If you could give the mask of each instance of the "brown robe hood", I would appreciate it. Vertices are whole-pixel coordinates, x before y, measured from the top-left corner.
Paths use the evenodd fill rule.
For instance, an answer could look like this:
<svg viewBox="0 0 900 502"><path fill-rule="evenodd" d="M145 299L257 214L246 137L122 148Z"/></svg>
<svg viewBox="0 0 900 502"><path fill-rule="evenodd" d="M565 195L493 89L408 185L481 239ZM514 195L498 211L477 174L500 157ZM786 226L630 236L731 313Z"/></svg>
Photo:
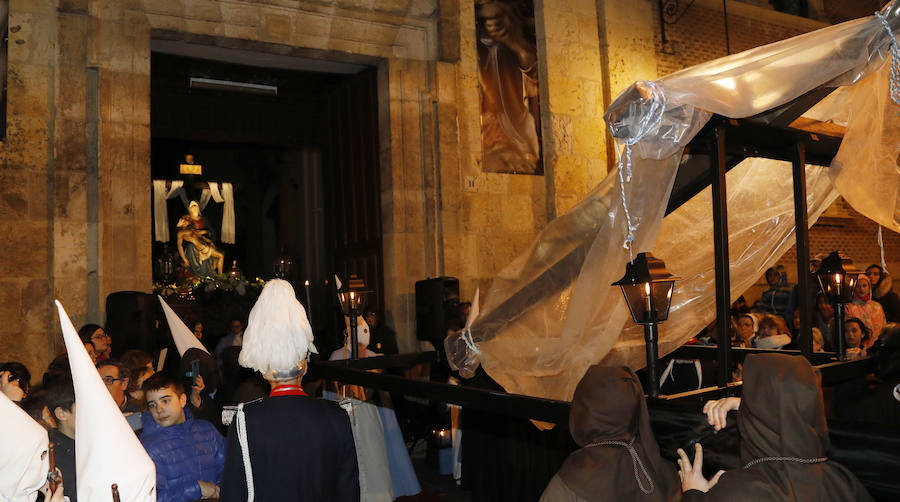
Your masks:
<svg viewBox="0 0 900 502"><path fill-rule="evenodd" d="M741 462L747 467L726 472L707 494L693 491L685 493L685 500L768 501L872 501L871 497L856 477L842 465L832 461L819 461L827 456L829 441L819 374L804 357L781 354L757 354L747 356L744 365L742 398L738 416L738 423L741 439Z"/></svg>
<svg viewBox="0 0 900 502"><path fill-rule="evenodd" d="M590 367L575 390L570 413L570 431L573 438L582 448L571 454L564 463L558 475L567 486L580 497L587 500L623 500L670 501L680 499L680 488L674 465L660 457L659 448L653 435L642 388L637 378L630 369L595 366ZM616 441L631 445L633 449L619 444L597 444L605 441Z"/></svg>

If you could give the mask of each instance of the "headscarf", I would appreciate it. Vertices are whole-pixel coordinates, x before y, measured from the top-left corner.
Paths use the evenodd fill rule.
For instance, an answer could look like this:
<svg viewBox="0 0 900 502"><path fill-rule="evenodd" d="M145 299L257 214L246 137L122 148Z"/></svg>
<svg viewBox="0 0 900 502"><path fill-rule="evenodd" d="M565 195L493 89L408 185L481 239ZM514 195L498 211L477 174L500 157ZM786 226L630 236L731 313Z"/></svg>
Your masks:
<svg viewBox="0 0 900 502"><path fill-rule="evenodd" d="M576 388L570 412L570 432L574 440L582 447L567 458L558 474L564 483L580 497L589 500L642 500L663 501L670 500L679 494L679 485L673 465L662 460L650 425L649 416L641 385L634 373L627 367L612 368L594 365L590 367Z"/></svg>
<svg viewBox="0 0 900 502"><path fill-rule="evenodd" d="M861 346L868 349L880 335L886 321L884 310L878 302L872 300L872 291L871 284L867 276L860 274L858 278L859 282L866 282L870 284L870 293L865 297L857 296L855 292L853 301L845 306L845 312L846 318L856 317L868 326L872 333L870 338Z"/></svg>
<svg viewBox="0 0 900 502"><path fill-rule="evenodd" d="M864 303L872 300L872 290L874 286L871 283L867 275L859 274L857 281L857 285L854 289L854 301L858 300ZM859 292L858 285L864 282L869 284L869 293L866 295L860 295Z"/></svg>
<svg viewBox="0 0 900 502"><path fill-rule="evenodd" d="M872 501L871 497L855 476L848 470L836 462L827 460L829 441L819 374L804 357L784 354L751 354L745 359L743 375L743 389L738 421L741 440L740 458L744 468L726 472L705 498L712 500L747 501Z"/></svg>

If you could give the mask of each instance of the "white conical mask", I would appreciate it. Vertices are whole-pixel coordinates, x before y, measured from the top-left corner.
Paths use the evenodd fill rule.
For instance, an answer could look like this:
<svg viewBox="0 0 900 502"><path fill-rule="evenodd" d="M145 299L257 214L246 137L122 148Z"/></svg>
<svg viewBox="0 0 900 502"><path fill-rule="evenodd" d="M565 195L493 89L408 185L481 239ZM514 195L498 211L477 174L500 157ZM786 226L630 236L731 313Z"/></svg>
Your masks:
<svg viewBox="0 0 900 502"><path fill-rule="evenodd" d="M48 446L48 436L47 431L0 391L0 423L3 429L3 437L0 446L0 500L15 502L30 502L36 499L38 489L44 485L49 469Z"/></svg>
<svg viewBox="0 0 900 502"><path fill-rule="evenodd" d="M160 302L164 311L169 328L174 340L180 356L183 356L186 351L191 348L197 348L209 354L207 350L188 327L184 323L165 301L161 296L157 296Z"/></svg>
<svg viewBox="0 0 900 502"><path fill-rule="evenodd" d="M72 374L77 407L75 428L78 445L76 452L77 495L79 500L90 501L112 501L111 486L117 484L121 502L156 502L156 474L153 462L147 454L109 393L61 303L56 301Z"/></svg>
<svg viewBox="0 0 900 502"><path fill-rule="evenodd" d="M357 320L357 335L358 343L368 346L370 342L371 331L369 326L362 316L359 316ZM349 317L345 317L345 333L346 335L345 342L346 347L350 345L350 328Z"/></svg>

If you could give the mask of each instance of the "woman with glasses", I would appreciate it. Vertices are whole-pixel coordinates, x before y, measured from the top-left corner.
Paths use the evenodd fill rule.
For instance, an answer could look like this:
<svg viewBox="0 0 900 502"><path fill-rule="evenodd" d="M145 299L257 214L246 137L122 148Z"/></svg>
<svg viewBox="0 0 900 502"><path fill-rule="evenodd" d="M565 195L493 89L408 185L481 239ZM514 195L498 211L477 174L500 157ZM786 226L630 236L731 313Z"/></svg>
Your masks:
<svg viewBox="0 0 900 502"><path fill-rule="evenodd" d="M89 342L93 344L97 363L109 358L111 350L111 338L102 327L96 324L86 324L79 329L78 334L84 344Z"/></svg>

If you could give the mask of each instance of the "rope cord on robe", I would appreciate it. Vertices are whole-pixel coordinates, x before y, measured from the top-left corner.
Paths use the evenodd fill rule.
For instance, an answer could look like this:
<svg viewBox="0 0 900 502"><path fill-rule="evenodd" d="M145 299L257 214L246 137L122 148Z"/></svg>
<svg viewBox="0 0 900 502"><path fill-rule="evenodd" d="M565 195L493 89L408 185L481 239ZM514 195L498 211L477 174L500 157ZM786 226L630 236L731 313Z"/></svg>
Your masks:
<svg viewBox="0 0 900 502"><path fill-rule="evenodd" d="M253 502L255 493L249 449L248 439L246 429L246 418L243 409L243 403L239 403L237 407L236 417L237 423L236 423L238 435L244 467L248 493L247 502Z"/></svg>
<svg viewBox="0 0 900 502"><path fill-rule="evenodd" d="M823 463L829 460L827 457L811 458L787 457L779 457L765 457L756 459L743 466L743 469L747 469L755 465L766 462L792 462L806 464L812 464Z"/></svg>
<svg viewBox="0 0 900 502"><path fill-rule="evenodd" d="M658 127L663 117L666 107L666 98L661 87L657 83L650 81L643 82L651 89L652 93L650 111L642 118L634 135L624 139L624 145L618 161L618 171L621 200L626 222L626 238L623 246L628 250L630 262L634 260L632 244L635 238L634 232L638 227L632 223L631 214L626 201L625 183L630 183L632 176L632 154L633 146Z"/></svg>
<svg viewBox="0 0 900 502"><path fill-rule="evenodd" d="M618 440L607 440L589 444L584 447L587 448L602 446L618 446L626 448L632 458L633 467L636 481L641 492L645 494L653 493L654 487L653 481L641 459L633 445L637 436L633 436L631 440L627 442ZM649 488L645 487L639 474L643 474L649 484Z"/></svg>

